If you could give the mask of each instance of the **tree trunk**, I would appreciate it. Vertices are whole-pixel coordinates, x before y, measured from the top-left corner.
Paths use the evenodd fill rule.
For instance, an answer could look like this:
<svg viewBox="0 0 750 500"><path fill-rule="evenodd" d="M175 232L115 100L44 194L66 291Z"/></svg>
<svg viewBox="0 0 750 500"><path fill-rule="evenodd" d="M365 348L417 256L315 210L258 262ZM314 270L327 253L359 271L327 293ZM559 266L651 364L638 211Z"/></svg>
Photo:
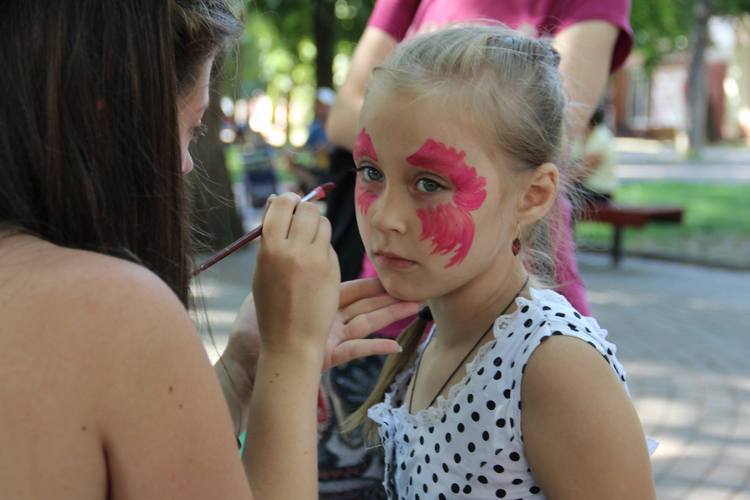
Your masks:
<svg viewBox="0 0 750 500"><path fill-rule="evenodd" d="M687 93L688 105L687 110L689 147L692 155L700 155L706 140L707 106L706 70L705 53L709 43L708 22L711 15L711 0L696 0L694 7L694 21L691 33L691 43L692 47L688 72Z"/></svg>
<svg viewBox="0 0 750 500"><path fill-rule="evenodd" d="M196 172L187 175L191 202L191 220L195 239L198 245L197 251L215 251L224 247L242 235L242 224L236 209L230 180L225 161L223 145L219 138L221 123L220 93L221 83L220 78L215 78L211 86L211 102L202 120L208 129L208 134L190 148L196 164Z"/></svg>
<svg viewBox="0 0 750 500"><path fill-rule="evenodd" d="M332 0L316 0L314 14L314 32L315 44L317 49L316 62L316 78L318 87L328 87L333 88L333 69L334 43L335 15L335 2Z"/></svg>

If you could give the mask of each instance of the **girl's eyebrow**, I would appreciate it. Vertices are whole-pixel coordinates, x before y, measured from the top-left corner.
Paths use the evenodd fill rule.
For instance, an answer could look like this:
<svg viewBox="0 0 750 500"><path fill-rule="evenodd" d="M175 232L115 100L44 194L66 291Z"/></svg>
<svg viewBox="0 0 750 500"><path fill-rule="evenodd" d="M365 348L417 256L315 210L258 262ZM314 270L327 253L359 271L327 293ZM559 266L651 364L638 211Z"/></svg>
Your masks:
<svg viewBox="0 0 750 500"><path fill-rule="evenodd" d="M363 127L357 136L352 153L355 160L357 160L362 157L368 157L376 161L378 160L377 154L374 148L371 138Z"/></svg>

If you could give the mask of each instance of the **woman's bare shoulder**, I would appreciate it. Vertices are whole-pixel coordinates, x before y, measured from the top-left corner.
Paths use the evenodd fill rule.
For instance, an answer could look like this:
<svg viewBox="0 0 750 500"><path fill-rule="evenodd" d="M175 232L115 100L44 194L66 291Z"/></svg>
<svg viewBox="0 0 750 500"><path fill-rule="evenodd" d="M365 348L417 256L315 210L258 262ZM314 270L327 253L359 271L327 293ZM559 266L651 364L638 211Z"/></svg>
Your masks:
<svg viewBox="0 0 750 500"><path fill-rule="evenodd" d="M0 414L0 442L11 442L6 462L0 455L0 469L9 468L22 486L40 477L50 478L50 497L61 489L60 484L93 485L106 492L106 478L114 478L113 498L136 496L140 498L208 498L210 490L222 498L249 498L248 487L237 456L231 423L218 385L198 335L180 300L160 278L141 266L112 257L56 247L37 241L25 241L23 253L0 239L0 381L0 405L17 409L7 418ZM44 444L46 460L40 463L23 458L39 451L28 445L34 439ZM75 498L102 498L76 490Z"/></svg>
<svg viewBox="0 0 750 500"><path fill-rule="evenodd" d="M193 334L194 328L182 304L168 286L151 271L134 263L98 253L60 247L29 236L0 241L0 338L6 347L0 358L12 357L18 361L17 352L33 353L34 362L58 365L60 358L75 358L77 362L58 367L63 375L77 376L73 371L92 369L97 362L125 349L134 349L141 344L156 341L160 336L183 332ZM159 328L165 324L171 327Z"/></svg>
<svg viewBox="0 0 750 500"><path fill-rule="evenodd" d="M26 309L32 307L35 313L27 316L30 321L49 321L67 319L93 325L100 321L113 323L131 307L142 307L146 305L178 311L182 309L176 296L162 280L143 266L118 258L94 252L62 247L28 236L19 236L0 241L0 309L4 316L31 312Z"/></svg>

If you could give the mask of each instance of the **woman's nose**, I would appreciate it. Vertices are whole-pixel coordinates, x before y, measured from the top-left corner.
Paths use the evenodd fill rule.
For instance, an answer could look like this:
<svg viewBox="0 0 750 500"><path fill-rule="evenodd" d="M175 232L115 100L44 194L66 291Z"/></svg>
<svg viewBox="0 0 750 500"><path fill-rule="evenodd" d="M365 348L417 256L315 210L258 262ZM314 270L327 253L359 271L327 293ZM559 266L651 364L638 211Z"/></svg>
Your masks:
<svg viewBox="0 0 750 500"><path fill-rule="evenodd" d="M183 157L182 168L182 173L185 174L189 173L193 169L194 165L192 157L190 152L187 152L184 158Z"/></svg>

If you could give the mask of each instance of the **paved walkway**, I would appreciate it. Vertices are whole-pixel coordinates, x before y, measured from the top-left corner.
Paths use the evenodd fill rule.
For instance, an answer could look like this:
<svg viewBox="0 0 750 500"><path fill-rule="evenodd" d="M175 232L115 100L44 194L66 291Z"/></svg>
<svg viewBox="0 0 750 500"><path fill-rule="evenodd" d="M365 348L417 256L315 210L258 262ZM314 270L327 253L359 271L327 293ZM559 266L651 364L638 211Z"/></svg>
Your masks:
<svg viewBox="0 0 750 500"><path fill-rule="evenodd" d="M659 500L703 500L750 499L750 327L750 273L729 272L632 258L626 258L619 269L610 268L608 257L583 255L579 260L582 273L587 284L594 314L620 348L618 354L628 371L630 388L646 432L661 443L652 459Z"/></svg>
<svg viewBox="0 0 750 500"><path fill-rule="evenodd" d="M612 269L605 255L582 255L579 261L596 317L619 347L618 355L628 371L630 388L647 434L657 439L661 444L652 459L659 500L750 500L750 273L730 272L626 257L619 269ZM250 286L253 252L242 252L203 274L202 281L217 349L222 350L235 311ZM213 358L217 350L206 336L206 349Z"/></svg>
<svg viewBox="0 0 750 500"><path fill-rule="evenodd" d="M650 140L627 138L615 138L615 145L617 160L617 174L620 179L626 181L655 180L667 180L685 182L733 183L740 182L750 182L750 147L726 146L706 146L700 159L686 159L666 143Z"/></svg>

